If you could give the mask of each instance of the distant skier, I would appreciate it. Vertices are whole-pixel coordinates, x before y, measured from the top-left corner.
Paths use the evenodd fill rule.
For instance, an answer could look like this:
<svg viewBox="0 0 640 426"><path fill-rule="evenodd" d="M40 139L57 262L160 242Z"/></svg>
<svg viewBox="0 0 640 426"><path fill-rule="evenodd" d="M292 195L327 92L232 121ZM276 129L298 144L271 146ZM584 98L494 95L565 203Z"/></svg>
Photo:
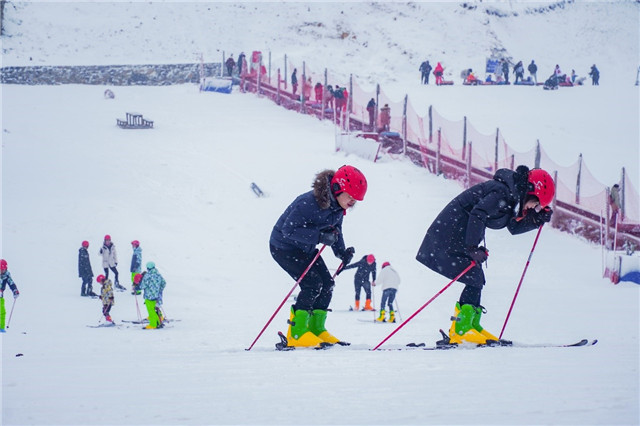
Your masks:
<svg viewBox="0 0 640 426"><path fill-rule="evenodd" d="M432 67L427 59L420 65L419 70L421 73L421 83L424 84L429 84L429 76L431 72L432 68Z"/></svg>
<svg viewBox="0 0 640 426"><path fill-rule="evenodd" d="M274 225L269 242L272 257L294 280L298 280L309 266L308 271L299 283L300 289L296 302L291 308L288 333L287 332L288 346L309 347L321 346L322 342L346 344L326 330L325 323L335 283L321 255L312 263L319 251L316 247L319 244L330 246L335 256L341 260L343 266L348 266L355 252L353 247L346 248L342 232L343 218L347 211L359 201L363 200L367 190L367 182L362 172L353 166L345 165L336 170L325 170L317 174L310 191L300 195L289 205Z"/></svg>
<svg viewBox="0 0 640 426"><path fill-rule="evenodd" d="M103 258L102 265L104 270L104 274L107 279L109 276L109 270L113 271L115 275L115 288L122 291L127 289L119 284L119 274L117 268L118 261L116 248L115 247L111 240L111 236L107 234L104 238L103 245L99 252Z"/></svg>
<svg viewBox="0 0 640 426"><path fill-rule="evenodd" d="M130 270L131 274L131 279L133 285L134 279L137 274L141 273L142 261L142 250L140 244L138 240L133 240L131 243L133 252L132 255ZM132 294L135 294L135 289L134 291L132 287Z"/></svg>
<svg viewBox="0 0 640 426"><path fill-rule="evenodd" d="M150 261L146 264L147 270L144 274L139 288L144 292L143 296L145 300L145 305L147 308L149 323L144 329L154 329L162 327L162 322L156 309L157 305L161 304L163 291L166 285L166 281L158 271L157 271L155 263Z"/></svg>
<svg viewBox="0 0 640 426"><path fill-rule="evenodd" d="M514 171L507 169L499 169L491 180L472 186L453 199L440 213L429 228L416 256L417 260L429 268L452 280L473 261L477 264L457 280L465 285L455 309L455 319L451 326L449 335L450 343L470 342L483 344L490 340L499 340L496 336L483 329L479 322L485 310L481 305L481 292L486 280L481 264L488 258L488 250L481 244L484 238L486 229L508 229L513 236L533 230L550 221L553 212L548 206L552 202L555 192L555 184L550 174L540 168L531 170L521 165Z"/></svg>
<svg viewBox="0 0 640 426"><path fill-rule="evenodd" d="M106 321L113 324L114 322L110 315L110 311L115 303L112 282L102 274L95 278L97 282L101 284L101 290L102 312L104 317Z"/></svg>
<svg viewBox="0 0 640 426"><path fill-rule="evenodd" d="M395 300L396 294L401 281L399 275L390 264L390 262L384 262L377 280L373 285L376 286L380 286L382 292L380 314L376 321L381 322L386 322L385 311L385 305L388 304L389 312L389 321L387 322L395 323L395 312L393 307L393 303Z"/></svg>
<svg viewBox="0 0 640 426"><path fill-rule="evenodd" d="M440 85L444 83L443 77L443 73L444 69L440 62L438 62L433 72L433 73L435 77L435 81L436 85Z"/></svg>
<svg viewBox="0 0 640 426"><path fill-rule="evenodd" d="M364 256L359 261L343 267L340 273L345 270L354 268L358 268L354 276L355 300L354 310L357 311L360 309L360 300L361 290L364 289L366 297L366 301L363 310L367 311L371 311L375 310L371 303L371 284L375 285L376 277L376 272L377 266L375 261L375 257L372 253L368 255Z"/></svg>
<svg viewBox="0 0 640 426"><path fill-rule="evenodd" d="M595 64L593 64L588 75L591 77L592 81L592 85L599 85L599 80L600 74L598 69Z"/></svg>
<svg viewBox="0 0 640 426"><path fill-rule="evenodd" d="M531 76L537 85L537 66L534 61L533 59L530 64L528 66L528 68L527 68Z"/></svg>
<svg viewBox="0 0 640 426"><path fill-rule="evenodd" d="M8 264L5 259L0 259L0 333L5 333L5 324L6 310L5 305L4 292L7 286L12 290L14 299L18 298L20 293L8 270Z"/></svg>
<svg viewBox="0 0 640 426"><path fill-rule="evenodd" d="M81 296L89 296L94 297L98 295L93 292L92 286L93 274L88 250L89 245L89 241L83 241L79 250L78 262L78 266L79 276L82 280L81 291Z"/></svg>

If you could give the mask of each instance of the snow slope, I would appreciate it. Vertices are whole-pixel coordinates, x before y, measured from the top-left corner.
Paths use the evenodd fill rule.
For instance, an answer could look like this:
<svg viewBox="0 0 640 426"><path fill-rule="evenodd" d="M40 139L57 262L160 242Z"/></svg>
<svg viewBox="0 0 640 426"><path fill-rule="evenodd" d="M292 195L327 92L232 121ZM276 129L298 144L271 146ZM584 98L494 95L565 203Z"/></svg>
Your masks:
<svg viewBox="0 0 640 426"><path fill-rule="evenodd" d="M278 216L297 195L308 190L316 172L348 163L359 167L370 181L367 197L345 216L345 238L360 256L371 253L394 264L403 281L398 296L399 312L405 320L448 282L413 260L425 231L442 207L461 190L457 184L429 174L407 162L386 159L375 164L333 151L335 129L328 123L286 111L252 95L199 93L195 86L113 88L117 98L105 101L102 86L31 87L2 86L2 254L21 292L8 332L2 335L2 424L10 424L501 424L636 424L640 421L638 367L640 306L637 286L628 282L614 286L602 277L601 249L549 228L543 230L504 336L521 343L570 342L586 337L600 340L590 348L550 349L508 348L438 352L368 351L394 330L394 325L362 322L374 315L346 311L353 301L353 275L349 270L338 277L327 327L353 346L322 351L273 352L277 331L286 329L288 302L250 353L245 351L293 284L268 254L268 236ZM127 323L111 329L87 328L100 320L100 301L79 297L80 280L76 277L77 248L87 239L95 274L101 272L97 251L105 233L111 234L120 256L120 271L125 283L133 238L141 241L144 262L154 260L169 283L164 295L167 316L182 320L163 330L144 331ZM513 237L504 230L487 234L490 257L483 303L488 309L482 325L499 334L535 237L534 233ZM435 342L439 328L446 328L462 286L454 284L384 345L393 349L411 341ZM125 131L115 127L115 119L130 110L140 111L157 123L154 130ZM50 63L94 63L95 50L79 48L77 55L48 47L42 50ZM127 293L116 293L115 320L131 320L137 317L135 297ZM43 30L11 39L26 51L38 51L51 32ZM139 60L162 62L179 49L167 47ZM571 111L585 111L584 98L561 97ZM607 109L607 119L629 122L628 111ZM298 4L273 4L282 15L302 10ZM562 123L544 118L550 134L565 131ZM594 98L613 98L616 89L602 85ZM88 47L99 43L85 33L74 39L61 33L60 39L83 40ZM257 199L248 186L255 181L269 196ZM620 149L630 159L637 148L632 139ZM484 117L478 124L495 128L494 117ZM170 22L164 8L155 15L158 20ZM323 257L334 269L339 262L329 254ZM380 9L405 7L395 4L367 6ZM236 8L260 8L259 4L239 3ZM610 56L625 62L623 49ZM107 24L90 15L96 27ZM625 11L611 18L624 22ZM469 92L456 92L462 103ZM83 11L83 3L68 3Z"/></svg>

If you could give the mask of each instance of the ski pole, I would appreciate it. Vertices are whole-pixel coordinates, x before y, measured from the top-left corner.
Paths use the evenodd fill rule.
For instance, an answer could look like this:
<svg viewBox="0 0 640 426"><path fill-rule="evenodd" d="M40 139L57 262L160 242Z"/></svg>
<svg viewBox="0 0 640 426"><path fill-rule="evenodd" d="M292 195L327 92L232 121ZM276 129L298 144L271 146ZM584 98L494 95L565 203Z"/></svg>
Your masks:
<svg viewBox="0 0 640 426"><path fill-rule="evenodd" d="M544 225L541 225L539 228L531 250L525 266L518 285L513 299L511 305L509 309L499 337L501 339L512 311L514 305L520 289L522 283L530 262L537 243L539 237L542 229Z"/></svg>
<svg viewBox="0 0 640 426"><path fill-rule="evenodd" d="M428 305L467 272L476 265L476 261L471 261L471 263L459 274L437 293L408 318L403 322L390 334L371 350L374 351L377 349L408 323L412 319Z"/></svg>
<svg viewBox="0 0 640 426"><path fill-rule="evenodd" d="M304 271L291 289L276 309L270 318L259 333L255 339L249 347L244 350L250 351L272 321L279 311L302 280L320 256L326 245L323 245ZM336 276L340 268L340 266L336 272Z"/></svg>
<svg viewBox="0 0 640 426"><path fill-rule="evenodd" d="M136 306L137 314L139 322L142 323L142 318L139 306L137 297L137 293L135 289L134 292L134 294Z"/></svg>
<svg viewBox="0 0 640 426"><path fill-rule="evenodd" d="M398 319L402 322L401 312L399 307L397 295L396 296L395 301L396 307L396 311L398 314Z"/></svg>
<svg viewBox="0 0 640 426"><path fill-rule="evenodd" d="M14 298L12 306L9 317L7 323L6 327L8 330L11 320L15 305L17 299L15 298Z"/></svg>

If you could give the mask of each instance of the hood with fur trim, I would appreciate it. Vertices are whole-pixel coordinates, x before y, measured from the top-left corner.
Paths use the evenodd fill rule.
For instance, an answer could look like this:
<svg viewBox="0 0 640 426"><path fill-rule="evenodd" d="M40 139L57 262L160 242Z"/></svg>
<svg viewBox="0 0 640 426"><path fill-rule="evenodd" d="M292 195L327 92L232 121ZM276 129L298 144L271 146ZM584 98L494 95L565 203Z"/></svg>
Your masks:
<svg viewBox="0 0 640 426"><path fill-rule="evenodd" d="M312 185L314 197L318 203L318 204L321 209L327 209L331 206L332 202L335 198L331 192L331 180L336 172L328 169L317 174Z"/></svg>

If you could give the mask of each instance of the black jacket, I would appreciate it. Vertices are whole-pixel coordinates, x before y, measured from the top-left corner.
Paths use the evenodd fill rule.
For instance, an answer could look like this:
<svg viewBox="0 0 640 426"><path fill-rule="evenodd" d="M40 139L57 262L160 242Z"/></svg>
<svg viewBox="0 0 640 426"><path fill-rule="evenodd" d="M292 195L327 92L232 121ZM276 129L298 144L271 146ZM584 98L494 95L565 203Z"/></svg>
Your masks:
<svg viewBox="0 0 640 426"><path fill-rule="evenodd" d="M355 282L365 283L365 282L369 281L369 276L371 273L371 280L374 281L376 280L376 270L377 266L375 260L371 265L367 261L367 256L363 256L362 259L357 262L348 265L342 268L343 271L349 269L353 268L357 268L354 278Z"/></svg>
<svg viewBox="0 0 640 426"><path fill-rule="evenodd" d="M506 228L514 235L536 229L539 225L533 220L533 215L519 217L516 209L523 199L526 192L526 173L518 174L510 169L499 169L492 180L475 185L463 192L455 198L443 209L429 228L419 249L416 259L431 269L449 278L453 278L468 266L472 260L468 253L468 249L478 247L483 241L486 227L494 230ZM480 287L484 285L484 275L479 264L464 275L459 281L466 284Z"/></svg>
<svg viewBox="0 0 640 426"><path fill-rule="evenodd" d="M82 247L79 249L78 262L79 277L87 277L92 278L93 274L90 262L89 254L86 248Z"/></svg>

